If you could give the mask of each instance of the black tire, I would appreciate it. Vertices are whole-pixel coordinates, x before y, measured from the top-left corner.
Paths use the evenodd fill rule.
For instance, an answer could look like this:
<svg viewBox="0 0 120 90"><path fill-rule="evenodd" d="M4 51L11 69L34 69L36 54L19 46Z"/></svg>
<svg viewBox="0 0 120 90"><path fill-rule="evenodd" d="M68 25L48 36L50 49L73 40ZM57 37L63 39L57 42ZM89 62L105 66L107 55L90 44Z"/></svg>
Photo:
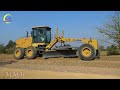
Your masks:
<svg viewBox="0 0 120 90"><path fill-rule="evenodd" d="M17 47L14 51L14 58L18 60L23 59L25 54L25 52L23 48L18 47L18 49ZM19 54L18 55L18 53L19 53Z"/></svg>
<svg viewBox="0 0 120 90"><path fill-rule="evenodd" d="M100 59L100 50L96 50L96 57L94 58L99 59Z"/></svg>
<svg viewBox="0 0 120 90"><path fill-rule="evenodd" d="M27 59L35 59L37 56L37 49L31 46L29 47L25 50L25 55ZM29 55L29 51L33 52Z"/></svg>
<svg viewBox="0 0 120 90"><path fill-rule="evenodd" d="M94 60L96 55L96 51L92 45L88 44L84 44L80 46L78 52L79 50L79 57L81 60L88 61ZM89 50L91 53L89 56L82 55L84 54L82 53L84 48Z"/></svg>

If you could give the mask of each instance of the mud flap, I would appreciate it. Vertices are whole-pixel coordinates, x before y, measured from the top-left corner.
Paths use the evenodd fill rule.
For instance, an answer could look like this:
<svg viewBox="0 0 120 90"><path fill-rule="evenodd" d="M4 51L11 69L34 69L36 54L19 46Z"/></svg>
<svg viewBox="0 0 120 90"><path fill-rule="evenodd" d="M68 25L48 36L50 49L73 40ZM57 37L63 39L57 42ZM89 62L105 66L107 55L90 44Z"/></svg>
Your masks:
<svg viewBox="0 0 120 90"><path fill-rule="evenodd" d="M43 57L44 59L51 58L57 58L62 57L67 58L74 57L78 57L77 53L76 55L76 50L49 50L51 51L47 51L43 52Z"/></svg>

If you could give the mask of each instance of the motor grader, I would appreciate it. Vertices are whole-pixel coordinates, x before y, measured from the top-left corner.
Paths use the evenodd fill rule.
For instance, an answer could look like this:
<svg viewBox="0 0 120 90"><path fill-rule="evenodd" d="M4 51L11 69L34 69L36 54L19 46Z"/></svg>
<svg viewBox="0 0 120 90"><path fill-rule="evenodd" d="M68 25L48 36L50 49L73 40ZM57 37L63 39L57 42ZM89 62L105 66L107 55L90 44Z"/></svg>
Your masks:
<svg viewBox="0 0 120 90"><path fill-rule="evenodd" d="M86 61L94 60L96 58L100 58L100 54L98 46L98 41L96 39L76 38L65 38L64 35L64 31L63 31L61 36L58 35L58 28L56 29L56 33L53 40L51 40L51 28L47 26L35 26L37 27L32 27L31 36L28 36L28 32L27 31L27 36L23 38L16 40L16 47L14 53L14 58L18 60L23 59L24 57L28 59L34 59L39 56L45 58L43 59L54 57L62 57L66 58L77 57L81 59L82 60L88 60ZM78 41L82 43L83 44L78 47L73 47L70 45L66 44L66 42L76 42L74 41ZM54 46L58 43L60 43L60 45L58 46Z"/></svg>

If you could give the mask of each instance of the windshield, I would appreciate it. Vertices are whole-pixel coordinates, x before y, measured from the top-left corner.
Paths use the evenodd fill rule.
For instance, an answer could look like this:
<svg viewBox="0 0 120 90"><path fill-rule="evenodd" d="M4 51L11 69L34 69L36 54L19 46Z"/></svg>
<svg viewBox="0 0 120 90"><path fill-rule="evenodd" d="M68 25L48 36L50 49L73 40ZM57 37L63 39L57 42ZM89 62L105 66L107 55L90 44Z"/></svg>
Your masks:
<svg viewBox="0 0 120 90"><path fill-rule="evenodd" d="M34 36L33 34L33 39L35 43L41 42L45 42L45 34L43 30L44 29L34 29L33 32Z"/></svg>
<svg viewBox="0 0 120 90"><path fill-rule="evenodd" d="M45 43L50 43L51 39L51 30L43 28L34 28L33 31L33 36L32 34L33 40L33 42L36 43L44 42Z"/></svg>

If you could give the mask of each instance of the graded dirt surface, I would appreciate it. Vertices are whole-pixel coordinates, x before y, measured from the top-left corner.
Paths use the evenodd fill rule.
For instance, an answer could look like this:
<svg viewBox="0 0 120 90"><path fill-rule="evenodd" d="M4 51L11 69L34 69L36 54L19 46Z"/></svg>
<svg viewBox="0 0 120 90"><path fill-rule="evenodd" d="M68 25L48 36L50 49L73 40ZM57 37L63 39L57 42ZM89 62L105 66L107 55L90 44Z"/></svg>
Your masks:
<svg viewBox="0 0 120 90"><path fill-rule="evenodd" d="M0 79L120 79L120 56L101 56L101 59L96 59L92 61L83 61L78 58L54 58L44 59L40 57L37 58L32 60L28 60L24 58L25 59L19 60L15 60L13 57L13 55L0 55Z"/></svg>

